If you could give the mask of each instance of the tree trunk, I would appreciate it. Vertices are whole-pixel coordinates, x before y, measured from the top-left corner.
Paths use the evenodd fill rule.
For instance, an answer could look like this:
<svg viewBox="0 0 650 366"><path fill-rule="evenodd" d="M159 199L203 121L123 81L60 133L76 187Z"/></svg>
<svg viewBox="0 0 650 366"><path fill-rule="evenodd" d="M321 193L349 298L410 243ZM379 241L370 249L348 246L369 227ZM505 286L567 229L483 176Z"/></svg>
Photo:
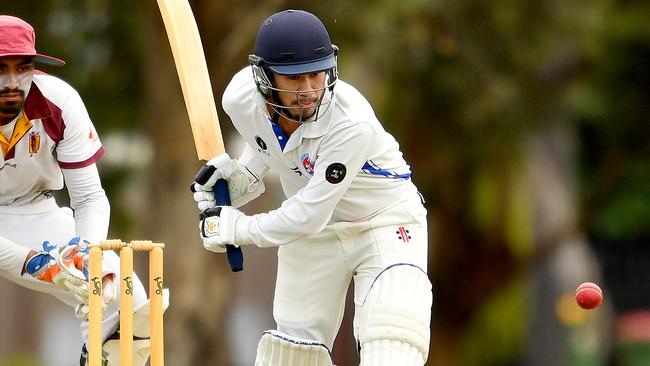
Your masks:
<svg viewBox="0 0 650 366"><path fill-rule="evenodd" d="M205 251L196 230L198 213L189 191L189 185L199 167L186 111L169 45L158 10L154 4L148 13L152 29L146 68L146 84L152 87L146 88L146 134L152 138L155 154L149 177L150 219L148 224L150 240L165 242L165 265L166 285L171 291L171 304L165 319L166 363L177 366L205 364L214 365L227 365L230 358L224 330L225 309L231 286L226 257Z"/></svg>

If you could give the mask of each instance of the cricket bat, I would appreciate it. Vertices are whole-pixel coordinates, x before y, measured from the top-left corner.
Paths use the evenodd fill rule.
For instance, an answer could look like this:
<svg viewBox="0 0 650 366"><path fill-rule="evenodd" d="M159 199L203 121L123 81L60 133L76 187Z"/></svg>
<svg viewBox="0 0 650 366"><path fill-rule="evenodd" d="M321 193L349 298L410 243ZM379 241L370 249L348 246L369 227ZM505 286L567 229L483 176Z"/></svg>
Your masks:
<svg viewBox="0 0 650 366"><path fill-rule="evenodd" d="M225 153L225 149L221 132L203 48L196 22L188 0L157 0L159 8L169 40L188 114L199 161L207 161L216 156ZM240 248L232 245L227 245L227 255L232 271L236 272L243 270L243 255ZM226 180L221 179L213 186L217 205L227 205L231 204Z"/></svg>

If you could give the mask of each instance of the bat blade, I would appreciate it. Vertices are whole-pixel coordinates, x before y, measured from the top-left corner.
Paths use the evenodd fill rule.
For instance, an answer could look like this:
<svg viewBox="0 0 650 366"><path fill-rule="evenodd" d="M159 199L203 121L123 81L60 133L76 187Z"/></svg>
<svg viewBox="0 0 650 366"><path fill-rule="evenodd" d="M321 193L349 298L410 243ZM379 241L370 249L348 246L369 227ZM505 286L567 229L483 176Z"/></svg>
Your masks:
<svg viewBox="0 0 650 366"><path fill-rule="evenodd" d="M190 122L197 153L199 160L207 161L214 157L225 153L225 149L219 123L207 66L198 28L188 0L157 0L171 47ZM243 256L241 248L226 244L228 261L233 272L243 271ZM217 205L231 205L227 184L225 180L220 179L213 188Z"/></svg>
<svg viewBox="0 0 650 366"><path fill-rule="evenodd" d="M207 161L216 156L225 153L225 149L221 132L205 57L199 31L192 10L187 0L157 0L171 47L190 122L197 153L199 160Z"/></svg>

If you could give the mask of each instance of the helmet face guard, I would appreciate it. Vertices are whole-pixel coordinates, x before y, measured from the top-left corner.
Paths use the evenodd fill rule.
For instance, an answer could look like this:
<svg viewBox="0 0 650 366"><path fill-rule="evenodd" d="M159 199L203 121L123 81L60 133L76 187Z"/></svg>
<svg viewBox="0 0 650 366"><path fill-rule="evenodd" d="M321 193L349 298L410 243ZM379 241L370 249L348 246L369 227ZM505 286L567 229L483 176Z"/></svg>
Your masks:
<svg viewBox="0 0 650 366"><path fill-rule="evenodd" d="M254 80L258 90L270 107L285 118L298 123L314 122L326 112L333 100L334 87L338 78L337 67L338 48L332 44L326 29L322 22L313 14L299 10L286 10L268 17L260 28L257 35L254 54L249 56L249 63L252 67ZM298 75L309 74L326 72L324 85L320 88L312 90L289 90L277 88L273 82L273 74L284 75ZM313 92L319 95L315 112L308 115L307 109L311 110L315 107L303 108L300 103L296 106L285 106L280 101L277 93L285 93L294 94L296 100L300 100L300 93Z"/></svg>
<svg viewBox="0 0 650 366"><path fill-rule="evenodd" d="M277 113L285 118L294 122L303 123L315 122L326 112L333 101L334 89L338 76L336 66L326 70L319 70L293 74L279 74L282 75L293 75L308 74L316 72L326 72L325 81L323 87L311 90L291 90L278 88L274 86L271 73L273 73L272 68L263 66L263 60L254 55L249 55L249 62L252 67L254 80L258 90L265 100L267 104ZM286 106L281 103L277 93L282 93L293 94L295 100L301 101L300 94L308 93L312 92L320 96L316 103L316 109L314 113L308 114L307 110L314 107L305 108L299 103L295 106Z"/></svg>

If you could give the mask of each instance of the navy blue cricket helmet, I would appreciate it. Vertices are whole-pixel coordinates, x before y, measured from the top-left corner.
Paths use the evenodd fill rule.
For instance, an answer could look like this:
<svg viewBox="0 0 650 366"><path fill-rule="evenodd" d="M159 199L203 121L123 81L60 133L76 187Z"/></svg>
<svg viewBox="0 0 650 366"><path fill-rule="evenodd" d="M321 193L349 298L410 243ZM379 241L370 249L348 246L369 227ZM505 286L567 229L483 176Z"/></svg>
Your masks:
<svg viewBox="0 0 650 366"><path fill-rule="evenodd" d="M329 70L336 67L337 47L332 44L328 32L322 22L314 15L308 12L300 10L285 10L271 16L265 20L258 31L255 46L254 55L260 58L263 63L262 66L277 74L294 75Z"/></svg>
<svg viewBox="0 0 650 366"><path fill-rule="evenodd" d="M253 69L254 80L260 93L273 106L281 108L284 106L273 104L273 91L288 91L275 88L272 82L272 73L283 75L297 75L318 72L326 72L327 78L323 90L327 89L332 94L338 76L337 71L337 63L338 47L332 44L329 34L323 23L314 14L301 10L285 10L272 15L265 20L260 27L256 39L254 53L249 56L249 62ZM310 122L301 118L297 122ZM331 103L331 94L327 101Z"/></svg>

